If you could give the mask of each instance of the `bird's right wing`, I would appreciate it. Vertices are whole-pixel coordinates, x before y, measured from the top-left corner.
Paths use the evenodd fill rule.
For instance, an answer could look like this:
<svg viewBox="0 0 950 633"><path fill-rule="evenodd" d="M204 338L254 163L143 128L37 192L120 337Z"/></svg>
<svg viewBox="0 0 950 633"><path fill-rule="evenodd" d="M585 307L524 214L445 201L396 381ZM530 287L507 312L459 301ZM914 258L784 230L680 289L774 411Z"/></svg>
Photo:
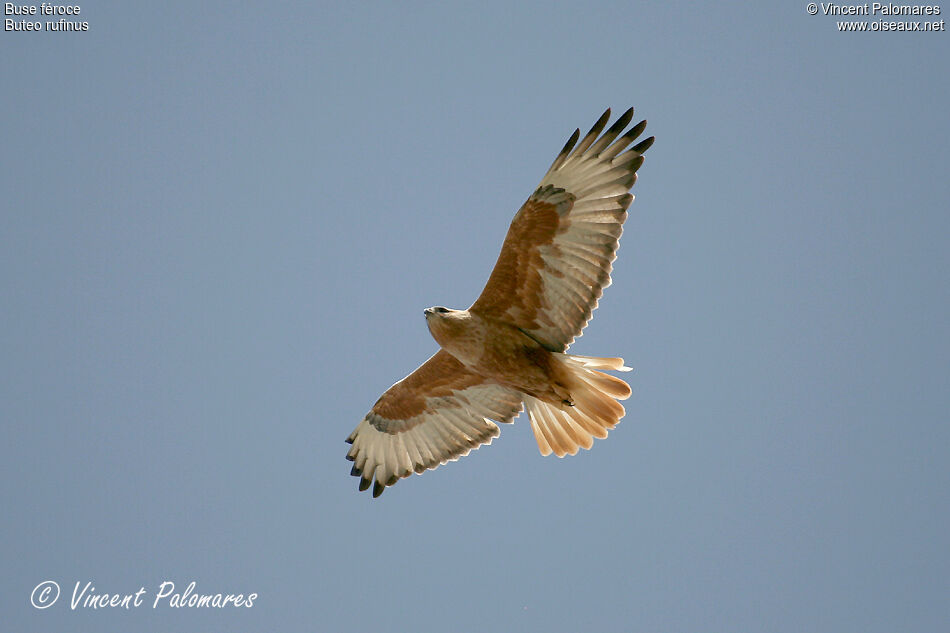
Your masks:
<svg viewBox="0 0 950 633"><path fill-rule="evenodd" d="M440 350L420 367L386 391L346 441L352 444L346 458L354 462L351 474L360 477L360 490L366 490L374 480L373 493L375 498L401 478L433 468L462 456L499 435L499 428L492 420L505 423L512 421L522 408L522 395L517 391L486 380L469 370L446 351Z"/></svg>

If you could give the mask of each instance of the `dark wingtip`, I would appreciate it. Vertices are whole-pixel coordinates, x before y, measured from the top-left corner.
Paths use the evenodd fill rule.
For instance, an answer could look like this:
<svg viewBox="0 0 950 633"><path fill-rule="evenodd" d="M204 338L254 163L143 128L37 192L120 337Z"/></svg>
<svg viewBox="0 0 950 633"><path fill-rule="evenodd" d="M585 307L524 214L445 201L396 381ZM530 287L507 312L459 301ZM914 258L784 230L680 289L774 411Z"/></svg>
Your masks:
<svg viewBox="0 0 950 633"><path fill-rule="evenodd" d="M611 113L611 109L608 107L598 120L597 120L588 133L588 136L593 135L599 135L603 129L610 117Z"/></svg>
<svg viewBox="0 0 950 633"><path fill-rule="evenodd" d="M637 144L632 149L638 153L642 154L654 144L655 138L653 135Z"/></svg>
<svg viewBox="0 0 950 633"><path fill-rule="evenodd" d="M579 138L580 131L578 127L569 139L564 146L559 154L559 157L565 155L570 152L576 143Z"/></svg>
<svg viewBox="0 0 950 633"><path fill-rule="evenodd" d="M639 136L645 129L647 125L647 120L642 120L634 126L625 136L630 138L631 141Z"/></svg>
<svg viewBox="0 0 950 633"><path fill-rule="evenodd" d="M607 132L607 135L610 135L614 136L622 131L630 122L632 120L634 109L631 107L620 116Z"/></svg>

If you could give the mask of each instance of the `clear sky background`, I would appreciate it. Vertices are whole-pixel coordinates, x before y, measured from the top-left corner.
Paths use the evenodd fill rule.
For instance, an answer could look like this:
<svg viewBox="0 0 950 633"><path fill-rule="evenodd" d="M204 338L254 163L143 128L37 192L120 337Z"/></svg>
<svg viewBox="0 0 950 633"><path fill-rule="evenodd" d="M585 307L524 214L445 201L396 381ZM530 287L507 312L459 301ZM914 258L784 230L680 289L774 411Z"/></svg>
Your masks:
<svg viewBox="0 0 950 633"><path fill-rule="evenodd" d="M808 15L804 0L775 3L356 3L80 3L88 33L1 33L0 410L3 428L0 610L5 631L618 631L937 632L950 626L950 321L949 34L937 33L838 33L834 17ZM646 157L610 287L575 353L625 356L634 393L622 424L591 451L566 459L541 458L524 417L469 457L398 484L376 501L357 491L343 441L380 394L436 350L421 313L429 305L469 306L487 278L509 223L575 127L588 128L608 105L618 113L632 104L658 139ZM150 599L165 580L206 593L259 593L250 610L151 609ZM140 609L69 610L72 588L89 580L100 593L148 592ZM44 579L61 584L61 599L46 611L32 608L29 594Z"/></svg>

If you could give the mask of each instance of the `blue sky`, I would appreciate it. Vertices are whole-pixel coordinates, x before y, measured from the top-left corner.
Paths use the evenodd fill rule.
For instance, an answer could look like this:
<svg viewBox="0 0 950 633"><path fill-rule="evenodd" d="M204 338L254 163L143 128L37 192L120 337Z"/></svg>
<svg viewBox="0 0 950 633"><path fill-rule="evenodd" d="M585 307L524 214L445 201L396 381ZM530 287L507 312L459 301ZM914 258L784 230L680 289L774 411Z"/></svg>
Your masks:
<svg viewBox="0 0 950 633"><path fill-rule="evenodd" d="M269 7L221 2L145 4L83 2L87 33L2 33L0 256L0 415L10 434L3 450L2 612L10 630L611 631L941 631L950 619L950 465L950 319L946 150L950 143L947 33L838 33L834 17L808 15L805 2L708 4L674 3L298 3ZM509 222L575 127L587 128L608 105L618 114L632 104L658 139L643 165L611 285L575 353L626 357L633 392L623 423L591 451L561 460L541 457L524 418L468 458L400 483L376 501L356 491L343 441L380 394L436 350L420 312L427 305L468 306L486 281ZM100 593L154 592L166 580L207 593L259 593L253 609L69 609L72 586L91 581ZM47 579L60 583L63 595L45 611L29 606L32 589Z"/></svg>

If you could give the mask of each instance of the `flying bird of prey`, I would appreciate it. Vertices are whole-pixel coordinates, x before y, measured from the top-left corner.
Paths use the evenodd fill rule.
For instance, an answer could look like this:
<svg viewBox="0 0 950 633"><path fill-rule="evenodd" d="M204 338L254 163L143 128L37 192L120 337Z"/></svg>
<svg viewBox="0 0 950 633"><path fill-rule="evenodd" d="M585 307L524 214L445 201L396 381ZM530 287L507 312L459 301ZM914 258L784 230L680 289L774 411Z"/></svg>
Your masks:
<svg viewBox="0 0 950 633"><path fill-rule="evenodd" d="M427 327L441 349L413 372L387 390L346 440L351 445L346 458L354 462L351 474L360 477L360 491L372 485L374 498L400 479L457 459L500 434L495 422L510 423L525 406L541 454L572 455L613 429L626 412L620 402L632 393L626 382L599 370L629 371L622 359L567 355L566 350L587 324L609 279L638 170L654 138L650 137L627 149L645 130L646 120L624 132L634 116L632 107L601 135L611 115L608 108L579 144L576 129L535 190L514 217L491 276L480 296L466 311L435 307L424 310Z"/></svg>

